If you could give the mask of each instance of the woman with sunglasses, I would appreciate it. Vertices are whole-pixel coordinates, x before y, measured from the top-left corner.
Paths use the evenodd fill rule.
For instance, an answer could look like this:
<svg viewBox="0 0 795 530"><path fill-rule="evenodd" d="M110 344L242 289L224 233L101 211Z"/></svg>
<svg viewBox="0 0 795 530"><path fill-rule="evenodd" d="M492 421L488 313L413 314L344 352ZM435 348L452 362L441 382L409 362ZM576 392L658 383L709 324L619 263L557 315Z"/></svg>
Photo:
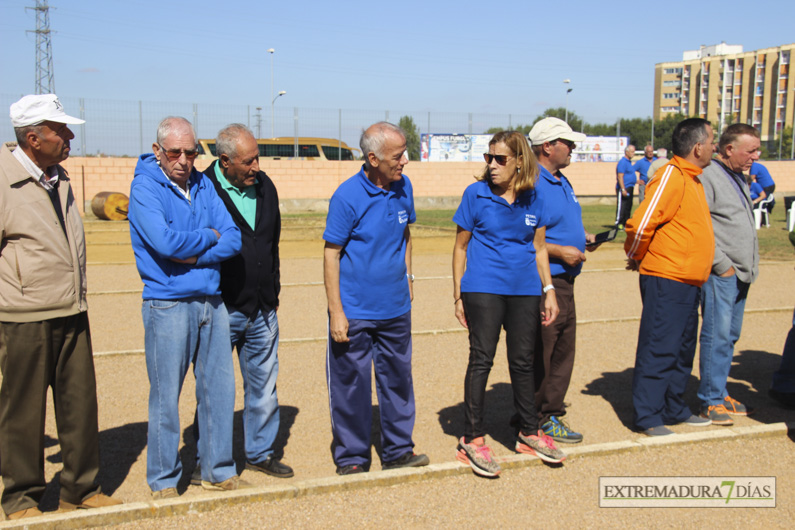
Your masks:
<svg viewBox="0 0 795 530"><path fill-rule="evenodd" d="M453 273L455 314L461 324L469 330L470 351L465 383L465 419L464 436L459 440L457 459L470 465L476 474L489 477L498 476L500 469L484 439L484 403L488 378L493 362L501 328L505 329L508 361L516 411L520 421L516 451L533 454L547 462L559 463L566 457L539 428L534 396L533 356L539 321L548 326L557 316L558 308L552 284L545 240L545 214L543 204L534 188L539 171L536 159L523 135L514 131L504 131L494 135L489 144L489 152L483 155L488 165L479 179L465 190L461 203L453 219L458 226L453 256ZM547 293L544 309L539 316L542 291Z"/></svg>

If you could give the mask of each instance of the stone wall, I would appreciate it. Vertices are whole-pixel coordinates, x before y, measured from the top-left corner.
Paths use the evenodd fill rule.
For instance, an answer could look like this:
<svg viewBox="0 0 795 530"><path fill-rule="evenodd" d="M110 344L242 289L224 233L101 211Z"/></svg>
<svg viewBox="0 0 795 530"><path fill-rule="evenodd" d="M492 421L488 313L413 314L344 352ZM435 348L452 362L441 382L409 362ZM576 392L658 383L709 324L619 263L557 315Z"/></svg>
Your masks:
<svg viewBox="0 0 795 530"><path fill-rule="evenodd" d="M322 210L338 185L359 170L362 162L263 160L263 168L274 181L285 211L310 210ZM419 207L455 207L464 190L484 168L483 162L410 162L403 171L412 181L416 200ZM128 194L137 158L109 158L75 157L66 160L63 164L69 173L78 203L83 200L89 201L100 191L114 191ZM596 197L613 196L615 183L615 163L574 163L564 171L580 197ZM776 194L795 194L795 161L767 161L763 164L769 169L777 184ZM197 160L196 167L203 171L212 160Z"/></svg>

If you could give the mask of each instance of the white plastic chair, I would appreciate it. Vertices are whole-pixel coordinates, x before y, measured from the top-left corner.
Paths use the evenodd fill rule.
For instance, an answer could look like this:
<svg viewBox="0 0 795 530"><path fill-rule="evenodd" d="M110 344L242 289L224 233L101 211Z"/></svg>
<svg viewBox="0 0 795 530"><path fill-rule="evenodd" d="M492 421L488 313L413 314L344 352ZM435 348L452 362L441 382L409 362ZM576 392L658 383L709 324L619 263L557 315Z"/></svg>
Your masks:
<svg viewBox="0 0 795 530"><path fill-rule="evenodd" d="M757 204L757 209L760 213L758 219L756 228L759 229L761 226L763 220L766 228L770 226L769 219L770 214L767 208L774 200L773 194L771 194ZM790 221L789 218L793 217L788 211L788 225ZM755 220L758 218L755 216Z"/></svg>
<svg viewBox="0 0 795 530"><path fill-rule="evenodd" d="M795 227L795 201L792 201L791 205L789 209L786 214L787 222L788 232L792 232Z"/></svg>

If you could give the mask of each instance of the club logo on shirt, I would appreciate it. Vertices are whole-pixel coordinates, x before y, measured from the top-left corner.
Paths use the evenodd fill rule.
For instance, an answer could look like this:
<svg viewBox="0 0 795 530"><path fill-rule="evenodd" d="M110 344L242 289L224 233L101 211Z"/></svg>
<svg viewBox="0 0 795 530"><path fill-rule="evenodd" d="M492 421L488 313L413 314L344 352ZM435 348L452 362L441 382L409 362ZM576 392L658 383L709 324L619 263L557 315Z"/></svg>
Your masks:
<svg viewBox="0 0 795 530"><path fill-rule="evenodd" d="M400 224L405 224L408 220L408 215L406 210L401 210L398 214L398 219Z"/></svg>
<svg viewBox="0 0 795 530"><path fill-rule="evenodd" d="M535 227L537 224L537 219L535 215L530 214L526 214L525 219L525 225Z"/></svg>

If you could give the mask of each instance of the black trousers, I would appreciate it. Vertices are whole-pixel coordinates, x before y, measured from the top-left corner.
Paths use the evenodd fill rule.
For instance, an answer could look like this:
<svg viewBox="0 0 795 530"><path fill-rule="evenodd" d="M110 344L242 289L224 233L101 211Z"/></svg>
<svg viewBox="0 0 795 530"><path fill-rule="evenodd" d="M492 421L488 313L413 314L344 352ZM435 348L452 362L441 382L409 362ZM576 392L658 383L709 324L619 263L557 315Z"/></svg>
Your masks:
<svg viewBox="0 0 795 530"><path fill-rule="evenodd" d="M535 434L538 429L538 420L534 397L534 386L533 363L535 343L539 324L539 296L509 296L484 293L461 293L469 329L470 352L465 381L465 420L464 435L466 442L484 435L484 409L486 388L501 330L505 328L508 364L513 393L514 406L520 421L520 428L524 433Z"/></svg>
<svg viewBox="0 0 795 530"><path fill-rule="evenodd" d="M620 189L617 190L617 200L616 221L616 225L626 225L627 220L631 217L631 213L633 198L634 187L626 187L627 197L623 196Z"/></svg>
<svg viewBox="0 0 795 530"><path fill-rule="evenodd" d="M83 312L75 315L27 323L0 322L0 368L3 378L0 388L0 449L4 489L0 502L4 511L9 514L37 506L45 492L44 459L44 433L47 390L52 387L55 415L64 469L60 475L60 499L76 505L101 491L96 481L99 465L96 384L87 313Z"/></svg>

